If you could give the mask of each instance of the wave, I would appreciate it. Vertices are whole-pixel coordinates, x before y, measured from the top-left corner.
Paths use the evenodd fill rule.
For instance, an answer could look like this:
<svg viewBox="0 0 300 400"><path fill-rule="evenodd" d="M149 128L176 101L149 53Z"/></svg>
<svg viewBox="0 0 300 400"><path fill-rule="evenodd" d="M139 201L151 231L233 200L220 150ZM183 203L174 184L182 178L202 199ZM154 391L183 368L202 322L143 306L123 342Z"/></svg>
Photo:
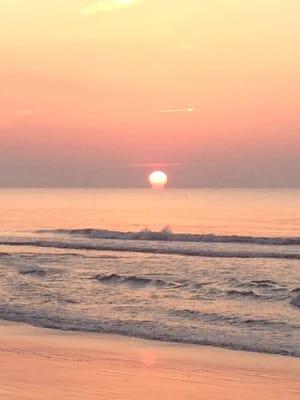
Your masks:
<svg viewBox="0 0 300 400"><path fill-rule="evenodd" d="M198 296L197 298L201 300L209 294L214 293L214 296L240 299L245 298L251 298L255 300L284 300L290 297L286 294L281 294L278 296L276 292L278 288L273 288L269 294L257 293L251 289L243 290L232 289L228 290L217 289L204 287L210 284L208 283L194 282L185 280L171 281L154 278L149 278L144 276L110 273L112 274L98 274L91 278L104 285L119 286L124 286L133 289L139 289L152 288L166 290L170 289L173 290L186 290L193 293L197 292Z"/></svg>
<svg viewBox="0 0 300 400"><path fill-rule="evenodd" d="M18 273L21 275L25 276L29 276L41 278L47 277L47 276L55 274L60 274L64 271L62 269L56 268L40 268L30 267L26 267L18 270Z"/></svg>
<svg viewBox="0 0 300 400"><path fill-rule="evenodd" d="M24 269L26 270L21 270L18 272L22 275L32 275L40 277L45 277L47 272L41 269Z"/></svg>
<svg viewBox="0 0 300 400"><path fill-rule="evenodd" d="M196 310L184 309L175 309L170 311L170 315L173 316L188 319L194 320L199 319L209 322L228 323L235 325L245 325L243 324L252 325L262 326L279 329L292 328L290 324L283 322L265 319L259 319L249 318L245 319L232 315L224 315L216 313L207 313L200 311ZM298 329L300 328L299 324L292 327L293 328Z"/></svg>
<svg viewBox="0 0 300 400"><path fill-rule="evenodd" d="M80 250L116 251L119 252L130 252L175 255L215 258L241 258L245 259L250 258L262 258L300 260L300 253L296 253L269 251L257 251L257 249L246 249L236 250L231 248L227 250L224 247L222 250L191 246L191 244L184 246L172 245L170 242L168 246L163 246L158 244L149 246L144 243L146 242L131 242L123 243L119 241L115 241L79 242L50 240L22 239L13 239L9 240L0 240L0 245L19 246L30 246L48 248Z"/></svg>
<svg viewBox="0 0 300 400"><path fill-rule="evenodd" d="M204 286L210 283L203 282L205 283L190 282L185 280L173 281L167 281L162 279L154 278L148 278L143 276L131 275L122 275L113 273L111 274L99 274L92 278L103 284L112 285L122 285L137 288L154 287L158 289L184 289L200 290Z"/></svg>
<svg viewBox="0 0 300 400"><path fill-rule="evenodd" d="M277 286L277 283L275 281L266 279L264 280L253 280L249 283L252 285L257 286L255 287L266 288L273 288Z"/></svg>
<svg viewBox="0 0 300 400"><path fill-rule="evenodd" d="M280 245L284 246L291 245L300 245L300 237L260 237L250 236L228 235L203 234L183 233L173 233L168 226L160 231L153 231L146 229L140 231L134 232L110 231L112 230L86 228L84 229L73 229L37 230L38 233L62 234L97 239L135 240L148 241L162 241L185 242L216 243L240 243L249 244L272 245Z"/></svg>
<svg viewBox="0 0 300 400"><path fill-rule="evenodd" d="M257 298L262 297L253 291L251 290L239 290L231 289L233 290L228 290L227 293L230 296L236 297L234 296L241 297L248 297Z"/></svg>
<svg viewBox="0 0 300 400"><path fill-rule="evenodd" d="M144 287L148 286L163 287L175 285L169 282L166 282L160 279L154 279L142 277L140 276L130 275L108 274L110 275L101 274L97 274L93 279L105 284L113 284L126 285L138 287Z"/></svg>
<svg viewBox="0 0 300 400"><path fill-rule="evenodd" d="M295 307L300 308L300 295L298 295L290 301L290 304L294 306Z"/></svg>

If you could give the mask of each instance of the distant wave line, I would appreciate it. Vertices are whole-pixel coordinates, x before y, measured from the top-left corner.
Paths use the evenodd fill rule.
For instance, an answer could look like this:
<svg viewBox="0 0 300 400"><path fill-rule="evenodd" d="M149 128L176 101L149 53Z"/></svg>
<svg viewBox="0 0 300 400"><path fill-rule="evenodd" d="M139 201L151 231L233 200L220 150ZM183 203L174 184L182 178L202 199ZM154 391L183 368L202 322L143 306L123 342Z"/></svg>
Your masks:
<svg viewBox="0 0 300 400"><path fill-rule="evenodd" d="M166 227L160 231L153 231L146 229L140 231L134 232L111 231L111 230L87 228L83 229L72 229L38 230L37 233L60 234L97 239L135 240L152 241L184 242L199 243L232 243L266 245L287 246L300 245L300 237L265 237L230 235L203 234L185 233L173 233L169 227Z"/></svg>

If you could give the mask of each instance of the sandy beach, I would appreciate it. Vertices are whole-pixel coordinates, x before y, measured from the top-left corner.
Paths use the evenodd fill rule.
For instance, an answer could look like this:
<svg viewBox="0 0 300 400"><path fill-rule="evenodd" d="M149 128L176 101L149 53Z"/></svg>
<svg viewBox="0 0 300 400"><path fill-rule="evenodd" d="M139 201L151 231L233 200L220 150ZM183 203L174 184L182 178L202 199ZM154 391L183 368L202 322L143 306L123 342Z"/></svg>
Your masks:
<svg viewBox="0 0 300 400"><path fill-rule="evenodd" d="M226 350L212 347L194 346L150 341L111 335L64 332L33 327L27 325L5 322L0 323L0 398L4 400L43 400L57 399L61 400L126 399L210 399L219 400L248 399L277 400L300 399L300 359L296 358Z"/></svg>

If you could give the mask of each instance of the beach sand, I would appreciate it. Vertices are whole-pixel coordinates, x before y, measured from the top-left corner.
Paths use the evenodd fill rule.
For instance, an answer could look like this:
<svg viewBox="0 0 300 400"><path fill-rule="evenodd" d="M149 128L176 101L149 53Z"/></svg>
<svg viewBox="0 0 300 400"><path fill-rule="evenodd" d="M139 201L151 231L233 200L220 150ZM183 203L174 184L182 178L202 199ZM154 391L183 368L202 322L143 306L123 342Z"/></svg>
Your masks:
<svg viewBox="0 0 300 400"><path fill-rule="evenodd" d="M229 400L268 399L277 400L300 399L300 359L289 357L235 351L205 346L198 346L156 342L112 335L66 332L37 328L22 324L12 323L1 321L0 326L0 400L20 400L73 400L116 399L129 400L196 399Z"/></svg>

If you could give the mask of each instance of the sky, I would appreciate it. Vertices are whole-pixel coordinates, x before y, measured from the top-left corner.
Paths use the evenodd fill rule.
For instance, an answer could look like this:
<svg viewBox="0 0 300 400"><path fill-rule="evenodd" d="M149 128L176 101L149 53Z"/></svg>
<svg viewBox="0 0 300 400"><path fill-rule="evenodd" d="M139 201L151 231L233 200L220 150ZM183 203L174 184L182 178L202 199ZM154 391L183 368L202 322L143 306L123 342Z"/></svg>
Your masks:
<svg viewBox="0 0 300 400"><path fill-rule="evenodd" d="M152 170L161 169L167 173L171 187L300 187L300 49L299 0L86 0L0 0L0 186L91 186L142 187L147 185L147 176Z"/></svg>

